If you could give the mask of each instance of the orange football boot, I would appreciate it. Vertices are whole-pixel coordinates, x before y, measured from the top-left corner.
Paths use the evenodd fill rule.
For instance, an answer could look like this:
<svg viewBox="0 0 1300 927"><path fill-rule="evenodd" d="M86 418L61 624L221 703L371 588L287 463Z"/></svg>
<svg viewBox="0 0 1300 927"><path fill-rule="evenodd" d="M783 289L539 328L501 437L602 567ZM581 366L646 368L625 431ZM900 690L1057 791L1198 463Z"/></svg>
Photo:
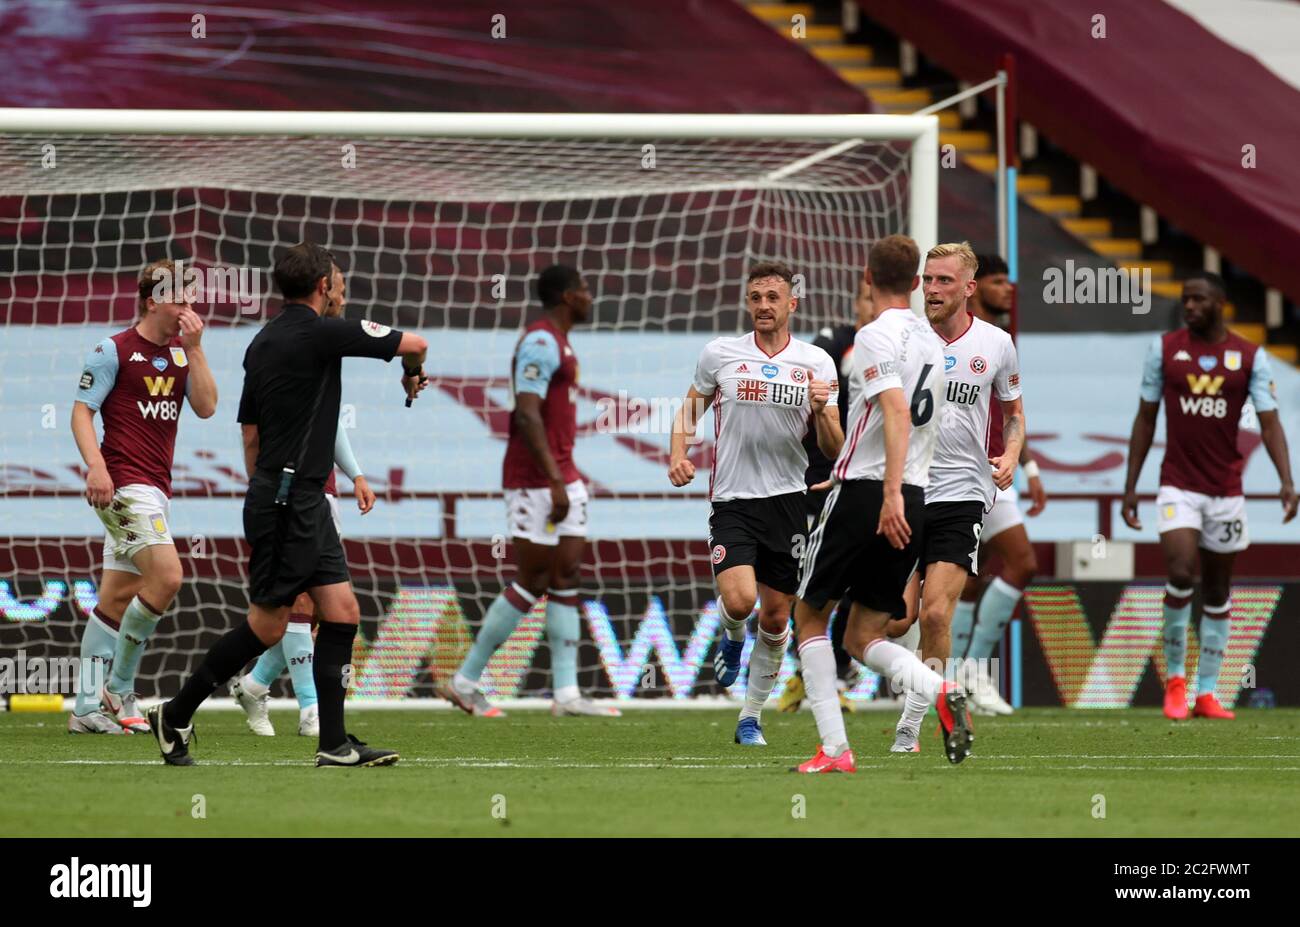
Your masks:
<svg viewBox="0 0 1300 927"><path fill-rule="evenodd" d="M1235 719L1235 713L1222 707L1213 692L1199 694L1194 702L1193 716L1199 718L1231 720Z"/></svg>
<svg viewBox="0 0 1300 927"><path fill-rule="evenodd" d="M830 773L835 772L856 773L856 768L854 758L851 750L845 749L838 757L830 757L825 754L820 744L816 755L796 768L798 773Z"/></svg>
<svg viewBox="0 0 1300 927"><path fill-rule="evenodd" d="M1185 720L1188 716L1186 682L1185 676L1169 676L1166 682L1163 711L1166 717L1172 720Z"/></svg>

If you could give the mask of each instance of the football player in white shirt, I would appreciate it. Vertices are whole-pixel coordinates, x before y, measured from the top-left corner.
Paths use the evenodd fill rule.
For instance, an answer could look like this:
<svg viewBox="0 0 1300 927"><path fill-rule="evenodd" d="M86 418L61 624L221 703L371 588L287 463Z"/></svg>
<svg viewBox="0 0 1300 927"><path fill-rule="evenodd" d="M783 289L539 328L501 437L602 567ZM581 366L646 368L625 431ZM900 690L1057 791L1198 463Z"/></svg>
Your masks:
<svg viewBox="0 0 1300 927"><path fill-rule="evenodd" d="M1024 439L1024 419L1015 346L1007 332L968 313L966 303L974 291L978 261L968 243L940 244L928 252L922 279L926 317L944 345L945 398L925 501L925 528L920 567L923 573L913 577L908 587L909 617L919 616L922 658L948 662L951 655L950 627L955 606L967 580L977 574L977 555L984 514L992 507L995 490L1009 488ZM915 692L908 692L891 751L901 753L920 752L919 731L930 701ZM1002 408L1004 452L993 460L988 456L989 410L995 395Z"/></svg>
<svg viewBox="0 0 1300 927"><path fill-rule="evenodd" d="M759 601L758 634L750 658L746 697L735 734L736 744L765 747L760 714L779 673L789 637L789 619L807 534L804 475L809 461L802 441L810 428L815 429L819 448L833 459L845 440L838 416L838 376L826 351L791 336L788 323L797 306L791 269L777 262L755 264L747 277L745 300L754 325L751 334L713 339L701 353L692 384L672 429L669 480L681 488L693 480L696 469L685 453L700 417L712 405L714 409L714 453L710 481L710 549L724 634L715 655L714 668L720 686L731 686L739 676L747 619Z"/></svg>
<svg viewBox="0 0 1300 927"><path fill-rule="evenodd" d="M957 763L969 755L971 738L964 691L925 666L910 650L886 639L891 616L905 615L903 594L923 548L925 487L945 402L943 346L928 324L909 309L909 294L918 284L919 249L912 239L895 234L876 243L869 253L867 275L877 317L858 332L853 351L855 386L846 441L832 472L833 484L821 516L808 541L795 610L804 682L822 743L814 757L797 768L802 774L856 771L836 693L834 656L826 632L829 613L846 588L853 603L845 633L845 649L897 686L936 702L950 762Z"/></svg>

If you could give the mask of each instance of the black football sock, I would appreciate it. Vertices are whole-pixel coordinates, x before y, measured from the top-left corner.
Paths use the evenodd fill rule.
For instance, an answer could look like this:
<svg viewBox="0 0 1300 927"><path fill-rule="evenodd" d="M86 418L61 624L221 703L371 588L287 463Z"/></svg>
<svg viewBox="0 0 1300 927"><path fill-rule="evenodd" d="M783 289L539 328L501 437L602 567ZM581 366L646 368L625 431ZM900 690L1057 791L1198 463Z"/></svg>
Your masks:
<svg viewBox="0 0 1300 927"><path fill-rule="evenodd" d="M175 728L188 727L196 710L222 684L231 678L251 660L261 655L268 648L258 638L246 620L240 625L223 635L208 652L200 666L185 683L176 697L165 704L164 717L168 725Z"/></svg>
<svg viewBox="0 0 1300 927"><path fill-rule="evenodd" d="M344 698L346 693L343 676L343 668L351 664L353 644L358 626L323 620L319 625L313 661L313 676L317 690L319 717L319 750L333 750L346 743L347 739L344 718Z"/></svg>

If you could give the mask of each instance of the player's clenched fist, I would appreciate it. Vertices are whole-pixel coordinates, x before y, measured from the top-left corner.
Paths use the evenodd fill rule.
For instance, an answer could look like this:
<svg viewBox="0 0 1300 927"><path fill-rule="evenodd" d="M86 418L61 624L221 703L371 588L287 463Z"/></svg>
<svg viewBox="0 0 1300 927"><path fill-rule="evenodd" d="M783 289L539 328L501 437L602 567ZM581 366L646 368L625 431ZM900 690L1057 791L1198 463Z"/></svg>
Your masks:
<svg viewBox="0 0 1300 927"><path fill-rule="evenodd" d="M810 383L810 399L812 411L817 414L824 409L828 401L830 394L830 383L813 379Z"/></svg>
<svg viewBox="0 0 1300 927"><path fill-rule="evenodd" d="M685 486L693 480L695 473L695 466L688 458L683 458L671 464L669 471L669 479L673 486L678 487Z"/></svg>
<svg viewBox="0 0 1300 927"><path fill-rule="evenodd" d="M1016 463L1016 459L1011 455L1005 454L997 458L990 458L989 462L994 471L992 475L993 480L998 489L1005 491L1012 485Z"/></svg>

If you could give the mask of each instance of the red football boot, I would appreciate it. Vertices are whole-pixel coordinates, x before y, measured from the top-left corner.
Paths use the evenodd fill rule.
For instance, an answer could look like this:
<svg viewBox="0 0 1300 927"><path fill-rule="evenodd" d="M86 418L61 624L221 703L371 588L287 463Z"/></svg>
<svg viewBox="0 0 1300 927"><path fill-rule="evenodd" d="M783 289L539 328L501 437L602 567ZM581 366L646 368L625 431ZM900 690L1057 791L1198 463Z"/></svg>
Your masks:
<svg viewBox="0 0 1300 927"><path fill-rule="evenodd" d="M825 754L820 744L817 753L813 758L797 767L796 771L800 773L830 773L834 772L855 773L856 769L853 755L851 750L845 749L838 757L830 757Z"/></svg>
<svg viewBox="0 0 1300 927"><path fill-rule="evenodd" d="M1231 720L1235 719L1235 713L1222 707L1213 692L1197 695L1194 703L1193 716L1199 718Z"/></svg>
<svg viewBox="0 0 1300 927"><path fill-rule="evenodd" d="M1185 720L1188 716L1186 682L1185 676L1169 676L1166 683L1163 711L1166 717L1172 720Z"/></svg>

